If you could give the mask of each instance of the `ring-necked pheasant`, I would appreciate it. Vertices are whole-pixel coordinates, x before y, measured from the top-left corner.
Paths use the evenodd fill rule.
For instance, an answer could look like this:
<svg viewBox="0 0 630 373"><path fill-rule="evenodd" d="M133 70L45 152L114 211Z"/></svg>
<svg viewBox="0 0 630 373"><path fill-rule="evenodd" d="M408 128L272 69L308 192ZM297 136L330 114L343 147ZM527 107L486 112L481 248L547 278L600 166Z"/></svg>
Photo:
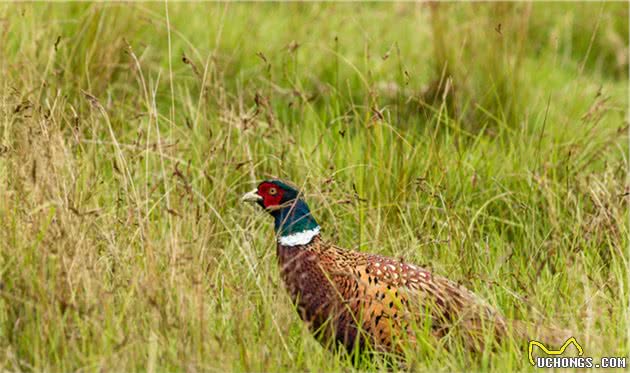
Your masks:
<svg viewBox="0 0 630 373"><path fill-rule="evenodd" d="M321 340L332 340L342 344L349 350L356 347L363 348L366 342L378 350L399 353L403 341L416 342L412 325L429 326L433 335L439 338L448 334L461 336L466 346L475 350L482 349L489 333L498 338L505 336L515 325L470 291L454 282L418 266L383 256L342 249L320 238L320 227L310 212L309 208L296 188L281 180L265 180L256 189L244 195L242 200L257 203L274 217L277 240L277 252L282 278L303 320L307 322Z"/></svg>

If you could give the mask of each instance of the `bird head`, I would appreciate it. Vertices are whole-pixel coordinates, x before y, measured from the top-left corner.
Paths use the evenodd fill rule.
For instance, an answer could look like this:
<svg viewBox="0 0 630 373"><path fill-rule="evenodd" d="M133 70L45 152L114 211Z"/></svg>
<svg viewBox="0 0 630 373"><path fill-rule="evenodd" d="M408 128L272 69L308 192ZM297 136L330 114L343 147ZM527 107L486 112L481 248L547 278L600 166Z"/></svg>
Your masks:
<svg viewBox="0 0 630 373"><path fill-rule="evenodd" d="M256 203L273 216L275 220L275 228L280 238L299 234L304 232L319 231L319 226L311 214L308 206L302 198L301 194L296 187L287 182L275 179L270 179L262 182L253 190L247 193L242 197L242 201Z"/></svg>
<svg viewBox="0 0 630 373"><path fill-rule="evenodd" d="M260 183L257 188L243 195L242 201L256 203L270 213L282 209L283 207L287 207L296 202L299 192L295 187L290 185L286 182L274 179L266 180Z"/></svg>

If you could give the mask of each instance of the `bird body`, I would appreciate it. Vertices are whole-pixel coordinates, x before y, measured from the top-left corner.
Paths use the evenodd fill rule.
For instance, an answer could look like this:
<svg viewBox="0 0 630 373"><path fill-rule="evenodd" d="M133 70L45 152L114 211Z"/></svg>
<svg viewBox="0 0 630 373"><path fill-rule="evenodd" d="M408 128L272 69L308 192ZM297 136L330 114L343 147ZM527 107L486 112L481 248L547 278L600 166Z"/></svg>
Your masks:
<svg viewBox="0 0 630 373"><path fill-rule="evenodd" d="M339 248L321 238L320 228L297 189L280 180L269 180L261 183L257 189L245 195L243 200L257 203L273 216L278 239L277 254L281 277L301 317L322 342L334 341L345 346L349 351L356 347L363 349L368 344L377 350L399 353L403 342L416 343L413 325L428 325L432 335L438 338L455 334L462 336L466 346L477 350L482 349L490 329L496 337L506 336L509 325L502 315L469 290L458 284L421 267L388 257Z"/></svg>
<svg viewBox="0 0 630 373"><path fill-rule="evenodd" d="M281 277L301 317L322 340L334 340L350 350L356 347L363 348L366 342L377 349L385 351L398 351L405 340L415 342L412 325L423 323L428 316L434 336L443 338L455 325L460 324L471 347L480 349L483 342L482 323L486 321L501 332L507 327L500 315L467 289L417 266L384 256L343 249L322 240L318 234L306 245L286 246L279 243L277 249Z"/></svg>

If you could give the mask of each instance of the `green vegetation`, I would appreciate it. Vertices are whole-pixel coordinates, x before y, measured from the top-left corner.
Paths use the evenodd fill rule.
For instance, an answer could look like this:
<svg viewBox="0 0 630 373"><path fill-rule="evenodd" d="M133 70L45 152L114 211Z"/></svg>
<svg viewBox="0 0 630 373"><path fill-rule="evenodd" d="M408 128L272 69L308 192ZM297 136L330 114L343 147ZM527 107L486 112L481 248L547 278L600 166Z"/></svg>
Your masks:
<svg viewBox="0 0 630 373"><path fill-rule="evenodd" d="M240 196L262 178L275 175L300 184L327 237L342 246L405 258L465 284L512 318L572 329L588 356L627 355L628 305L628 110L628 3L280 4L2 4L0 11L0 369L16 371L225 371L249 371L383 369L379 359L354 362L344 353L324 350L296 315L277 273L272 221L259 210L238 203ZM505 370L530 369L525 346L502 346L479 355L440 346L422 346L400 367L417 371Z"/></svg>

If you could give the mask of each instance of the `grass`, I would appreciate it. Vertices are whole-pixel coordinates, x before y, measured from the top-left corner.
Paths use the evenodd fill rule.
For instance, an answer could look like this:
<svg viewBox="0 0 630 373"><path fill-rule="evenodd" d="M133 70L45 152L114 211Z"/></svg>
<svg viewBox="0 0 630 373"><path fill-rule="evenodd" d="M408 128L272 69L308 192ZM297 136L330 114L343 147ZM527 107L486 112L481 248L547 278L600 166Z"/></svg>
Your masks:
<svg viewBox="0 0 630 373"><path fill-rule="evenodd" d="M465 284L510 317L573 329L588 356L628 356L628 269L628 3L296 4L147 4L0 4L0 369L14 371L276 371L289 370L334 371L384 369L384 361L353 358L321 347L298 318L278 277L271 220L261 212L239 203L239 197L259 180L271 176L287 178L301 185L327 237L345 247L405 258ZM426 345L410 355L404 368L417 371L501 371L530 369L525 346L506 346L480 354Z"/></svg>

